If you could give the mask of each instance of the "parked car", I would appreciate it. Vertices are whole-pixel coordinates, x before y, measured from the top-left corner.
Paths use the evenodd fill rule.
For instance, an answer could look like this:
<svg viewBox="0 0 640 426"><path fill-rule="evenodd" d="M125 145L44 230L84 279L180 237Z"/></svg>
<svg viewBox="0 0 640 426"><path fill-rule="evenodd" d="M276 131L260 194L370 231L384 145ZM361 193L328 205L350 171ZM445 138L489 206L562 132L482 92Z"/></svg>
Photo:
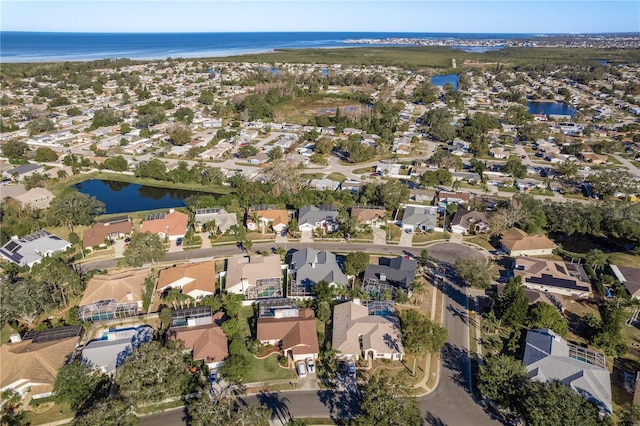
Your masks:
<svg viewBox="0 0 640 426"><path fill-rule="evenodd" d="M296 367L296 369L297 373L300 378L303 378L307 376L307 372L306 367L304 362L299 362Z"/></svg>
<svg viewBox="0 0 640 426"><path fill-rule="evenodd" d="M210 383L216 383L217 379L217 372L213 371L214 372L210 372L209 379Z"/></svg>
<svg viewBox="0 0 640 426"><path fill-rule="evenodd" d="M176 246L181 246L183 242L183 238L179 237L181 238L177 238L176 241Z"/></svg>
<svg viewBox="0 0 640 426"><path fill-rule="evenodd" d="M127 237L124 241L126 245L127 244L130 243L131 239L132 238Z"/></svg>
<svg viewBox="0 0 640 426"><path fill-rule="evenodd" d="M342 375L346 374L347 369L347 365L346 362L341 360L341 361L338 362L337 370L338 374Z"/></svg>
<svg viewBox="0 0 640 426"><path fill-rule="evenodd" d="M347 367L347 372L349 377L354 378L355 378L356 374L355 362L353 361L349 361Z"/></svg>
<svg viewBox="0 0 640 426"><path fill-rule="evenodd" d="M315 374L315 364L313 359L311 358L309 358L305 361L307 361L307 366L309 374Z"/></svg>

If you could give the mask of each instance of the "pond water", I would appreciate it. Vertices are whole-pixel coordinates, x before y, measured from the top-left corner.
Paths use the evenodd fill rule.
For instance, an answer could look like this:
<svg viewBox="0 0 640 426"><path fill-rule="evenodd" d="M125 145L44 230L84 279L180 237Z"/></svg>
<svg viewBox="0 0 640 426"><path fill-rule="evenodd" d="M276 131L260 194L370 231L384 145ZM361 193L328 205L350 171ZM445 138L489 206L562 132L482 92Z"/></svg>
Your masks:
<svg viewBox="0 0 640 426"><path fill-rule="evenodd" d="M445 75L432 76L430 79L431 84L438 86L443 86L447 83L449 83L453 86L455 90L458 90L459 75L455 74L449 74Z"/></svg>
<svg viewBox="0 0 640 426"><path fill-rule="evenodd" d="M567 104L560 102L528 102L527 105L528 111L533 114L543 114L548 115L553 114L568 115L573 117L575 113L575 109Z"/></svg>
<svg viewBox="0 0 640 426"><path fill-rule="evenodd" d="M185 199L193 195L202 195L207 193L187 190L155 187L124 182L106 180L92 179L72 186L80 192L88 195L94 197L105 204L105 214L109 214L158 209L181 207L185 206Z"/></svg>

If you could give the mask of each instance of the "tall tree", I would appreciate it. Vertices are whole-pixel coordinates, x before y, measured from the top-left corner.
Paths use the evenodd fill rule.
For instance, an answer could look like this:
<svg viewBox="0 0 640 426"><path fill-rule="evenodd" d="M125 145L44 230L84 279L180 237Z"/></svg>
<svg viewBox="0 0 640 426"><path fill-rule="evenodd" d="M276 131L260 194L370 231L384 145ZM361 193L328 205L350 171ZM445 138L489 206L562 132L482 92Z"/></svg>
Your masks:
<svg viewBox="0 0 640 426"><path fill-rule="evenodd" d="M503 292L498 301L499 317L504 324L517 328L523 324L527 314L528 302L524 294L524 288L521 277L514 278L511 278L507 283Z"/></svg>
<svg viewBox="0 0 640 426"><path fill-rule="evenodd" d="M354 420L353 424L357 426L381 425L394 426L416 426L421 424L421 416L417 400L411 395L410 388L396 376L393 377L379 373L369 379L362 390L360 403L362 414Z"/></svg>
<svg viewBox="0 0 640 426"><path fill-rule="evenodd" d="M402 329L402 340L403 344L414 356L414 361L413 374L415 374L415 359L424 356L427 352L432 353L437 353L444 345L447 335L447 330L438 324L434 323L422 314L413 309L409 309L400 312L400 317Z"/></svg>
<svg viewBox="0 0 640 426"><path fill-rule="evenodd" d="M109 381L108 377L100 373L95 372L91 366L76 358L73 362L64 365L59 369L55 380L53 392L55 400L60 403L67 403L72 409L77 410L83 406L86 402L95 397L99 396L98 393L104 390L103 387L107 385Z"/></svg>
<svg viewBox="0 0 640 426"><path fill-rule="evenodd" d="M461 258L456 261L454 265L458 276L472 287L484 289L488 288L491 284L493 271L491 265L487 265L484 260L477 259Z"/></svg>
<svg viewBox="0 0 640 426"><path fill-rule="evenodd" d="M58 197L52 201L49 214L52 221L57 224L63 224L69 227L70 232L73 232L73 225L89 225L93 222L93 218L104 211L104 203L95 198L76 191L69 191Z"/></svg>
<svg viewBox="0 0 640 426"><path fill-rule="evenodd" d="M352 252L347 255L345 261L344 268L345 266L345 272L349 275L358 275L366 270L370 260L370 256L368 253L360 252Z"/></svg>
<svg viewBox="0 0 640 426"><path fill-rule="evenodd" d="M507 355L497 355L499 356L486 357L480 368L478 377L479 381L478 387L483 396L495 402L501 406L511 410L515 407L522 388L527 380L526 369L521 362Z"/></svg>
<svg viewBox="0 0 640 426"><path fill-rule="evenodd" d="M568 325L566 320L555 307L543 302L538 302L532 306L528 314L527 323L529 327L533 329L544 328L548 328L559 334L560 336L565 337L568 335Z"/></svg>
<svg viewBox="0 0 640 426"><path fill-rule="evenodd" d="M135 426L139 425L139 418L134 414L132 402L125 398L115 397L108 397L97 402L73 419L72 426L93 426L97 425L114 426Z"/></svg>
<svg viewBox="0 0 640 426"><path fill-rule="evenodd" d="M198 377L190 375L188 371L189 366L180 350L162 346L157 340L147 343L143 343L129 355L117 370L117 374L120 393L123 397L135 403L160 401L168 397L182 396L188 390L191 382Z"/></svg>
<svg viewBox="0 0 640 426"><path fill-rule="evenodd" d="M545 382L529 381L518 399L516 410L526 425L535 426L569 425L578 426L594 426L602 424L598 409L594 403L588 401L581 395L569 387L557 381Z"/></svg>
<svg viewBox="0 0 640 426"><path fill-rule="evenodd" d="M148 232L139 233L134 233L128 246L124 252L124 258L127 264L134 266L141 266L147 262L158 262L164 255L166 249L162 240L159 235Z"/></svg>

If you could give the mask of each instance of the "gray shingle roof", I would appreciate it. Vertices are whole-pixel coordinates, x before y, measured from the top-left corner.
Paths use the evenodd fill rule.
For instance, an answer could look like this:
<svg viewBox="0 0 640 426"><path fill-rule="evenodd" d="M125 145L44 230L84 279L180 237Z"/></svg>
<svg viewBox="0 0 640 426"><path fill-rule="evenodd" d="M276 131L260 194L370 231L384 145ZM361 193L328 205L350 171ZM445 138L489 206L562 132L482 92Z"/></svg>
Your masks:
<svg viewBox="0 0 640 426"><path fill-rule="evenodd" d="M409 288L415 277L417 268L417 260L410 259L400 256L392 259L386 258L379 258L379 265L369 265L365 271L364 280L371 279L375 279L381 282L405 288ZM385 280L381 279L381 276L385 276Z"/></svg>
<svg viewBox="0 0 640 426"><path fill-rule="evenodd" d="M315 206L304 206L299 209L298 220L298 225L306 224L310 224L314 225L328 218L332 221L335 221L339 213L335 206L327 205L321 205L317 207Z"/></svg>
<svg viewBox="0 0 640 426"><path fill-rule="evenodd" d="M115 370L126 358L135 349L139 347L142 343L149 342L153 339L153 329L149 326L138 326L132 330L128 330L109 332L109 336L107 340L95 340L88 343L82 351L82 358L88 362L95 368L100 369L104 369L105 373L109 373Z"/></svg>
<svg viewBox="0 0 640 426"><path fill-rule="evenodd" d="M327 251L318 251L311 248L307 248L294 252L291 257L290 268L296 270L296 282L306 286L309 285L314 285L318 282L324 280L331 283L347 285L347 278L338 264L335 254Z"/></svg>
<svg viewBox="0 0 640 426"><path fill-rule="evenodd" d="M402 221L402 225L421 226L428 228L435 228L437 220L437 214L435 210L431 207L426 207L408 205L405 209L404 215Z"/></svg>
<svg viewBox="0 0 640 426"><path fill-rule="evenodd" d="M610 375L608 370L570 356L570 347L565 340L549 329L530 330L527 334L525 351L523 362L531 379L540 381L557 380L581 394L585 398L593 401L606 413L612 413L612 398L610 380Z"/></svg>

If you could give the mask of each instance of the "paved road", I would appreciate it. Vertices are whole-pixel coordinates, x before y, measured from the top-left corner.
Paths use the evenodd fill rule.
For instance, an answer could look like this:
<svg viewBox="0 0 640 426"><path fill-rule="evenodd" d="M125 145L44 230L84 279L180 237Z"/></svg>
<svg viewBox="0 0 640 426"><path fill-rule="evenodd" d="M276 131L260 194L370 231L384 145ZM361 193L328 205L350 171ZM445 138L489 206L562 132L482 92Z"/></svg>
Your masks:
<svg viewBox="0 0 640 426"><path fill-rule="evenodd" d="M398 255L410 254L419 257L422 248L406 247L400 247L396 245L380 245L337 242L316 242L312 243L288 243L284 244L266 243L253 244L252 252L269 251L274 248L280 246L288 250L293 249L302 249L309 247L319 250L325 250L337 252L347 252L360 251L379 254ZM226 245L216 247L185 251L168 253L162 258L163 262L175 262L193 259L227 256L245 253L237 245ZM429 255L440 261L452 263L461 256L481 258L486 256L486 251L481 251L457 244L441 243L427 247ZM78 265L78 269L84 272L99 269L107 269L116 267L117 259L106 259Z"/></svg>
<svg viewBox="0 0 640 426"><path fill-rule="evenodd" d="M440 371L440 381L434 392L420 399L421 407L427 424L436 425L469 425L480 426L499 425L500 423L491 419L487 413L474 401L469 391L470 370L469 357L469 346L468 301L466 288L459 283L452 280L452 276L449 272L444 284L444 299L443 324L448 330L447 342L441 354L442 363Z"/></svg>

